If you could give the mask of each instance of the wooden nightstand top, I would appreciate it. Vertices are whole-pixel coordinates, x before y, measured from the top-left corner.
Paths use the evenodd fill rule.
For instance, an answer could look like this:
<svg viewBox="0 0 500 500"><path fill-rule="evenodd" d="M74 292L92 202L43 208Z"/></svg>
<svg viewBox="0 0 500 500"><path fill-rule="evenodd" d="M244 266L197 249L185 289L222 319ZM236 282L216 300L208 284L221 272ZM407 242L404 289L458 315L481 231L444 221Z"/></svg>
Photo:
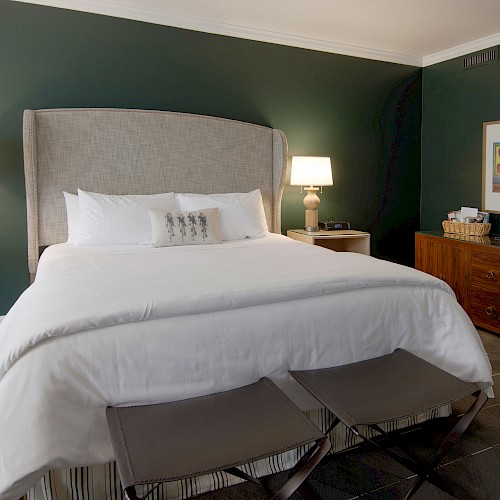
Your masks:
<svg viewBox="0 0 500 500"><path fill-rule="evenodd" d="M286 232L289 237L288 233L296 233L308 236L317 239L341 238L356 237L366 237L371 235L366 232L354 230L332 230L328 231L322 230L314 232L310 232L303 229L291 229Z"/></svg>
<svg viewBox="0 0 500 500"><path fill-rule="evenodd" d="M309 232L303 229L292 229L287 231L287 236L292 239L319 246L337 251L344 251L361 253L366 255L370 255L370 233L354 230L334 230L328 231L322 230L314 232Z"/></svg>

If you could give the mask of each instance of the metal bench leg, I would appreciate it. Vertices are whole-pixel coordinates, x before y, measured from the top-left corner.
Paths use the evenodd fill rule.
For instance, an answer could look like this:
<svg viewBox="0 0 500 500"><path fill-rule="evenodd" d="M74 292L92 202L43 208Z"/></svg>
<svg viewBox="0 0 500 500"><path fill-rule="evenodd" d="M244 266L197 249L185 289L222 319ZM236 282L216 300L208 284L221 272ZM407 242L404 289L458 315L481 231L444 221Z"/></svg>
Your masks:
<svg viewBox="0 0 500 500"><path fill-rule="evenodd" d="M124 490L125 496L127 500L140 500L136 493L136 490L134 486L130 486Z"/></svg>
<svg viewBox="0 0 500 500"><path fill-rule="evenodd" d="M278 492L273 495L268 490L264 484L259 479L249 475L243 471L235 467L225 469L224 471L235 476L252 482L260 486L265 489L269 496L272 496L272 500L287 500L297 490L312 471L321 460L328 452L330 448L330 442L326 437L317 441L300 459L297 463L290 471L288 481L281 488Z"/></svg>
<svg viewBox="0 0 500 500"><path fill-rule="evenodd" d="M290 472L291 476L287 482L272 498L272 500L287 500L300 486L328 452L331 447L330 441L325 437L315 442L315 445L304 454Z"/></svg>
<svg viewBox="0 0 500 500"><path fill-rule="evenodd" d="M397 453L383 446L373 439L362 434L355 426L350 429L357 435L367 441L404 466L419 476L414 484L405 497L407 499L414 495L423 483L427 481L451 495L456 497L467 496L459 487L453 486L439 477L435 470L440 463L456 444L464 432L469 426L477 414L486 402L488 398L484 391L479 391L473 395L477 398L469 409L458 421L443 440L430 461L425 463L417 457L410 453L392 436L383 431L378 425L371 425L370 427L376 430L386 438L390 444L395 445L399 451L404 453L406 456Z"/></svg>
<svg viewBox="0 0 500 500"><path fill-rule="evenodd" d="M144 500L155 490L159 487L161 483L157 483L142 497L138 497L137 495L135 486L131 486L126 488L124 491L126 499L127 500Z"/></svg>
<svg viewBox="0 0 500 500"><path fill-rule="evenodd" d="M262 483L258 478L254 478L254 477L235 467L230 467L232 468L224 469L224 472L245 480L250 481L262 487L264 487Z"/></svg>
<svg viewBox="0 0 500 500"><path fill-rule="evenodd" d="M431 475L435 469L443 459L457 443L462 435L472 422L476 415L484 405L488 398L484 391L480 391L474 394L476 400L450 431L437 450L435 454L426 467L423 476L421 474L412 488L408 493L406 498L410 498L417 490L426 479L440 488L449 493L453 494L453 488L448 489L441 484L435 484Z"/></svg>

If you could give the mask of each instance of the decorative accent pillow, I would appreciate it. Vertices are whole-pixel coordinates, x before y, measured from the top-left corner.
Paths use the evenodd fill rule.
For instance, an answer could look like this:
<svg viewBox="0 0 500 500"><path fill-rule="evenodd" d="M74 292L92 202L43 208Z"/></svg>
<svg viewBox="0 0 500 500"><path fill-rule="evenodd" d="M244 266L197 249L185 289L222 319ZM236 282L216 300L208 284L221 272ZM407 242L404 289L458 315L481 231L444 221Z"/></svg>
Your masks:
<svg viewBox="0 0 500 500"><path fill-rule="evenodd" d="M220 223L222 240L238 240L248 238L258 238L266 236L268 232L268 228L260 190L258 189L248 193L233 193L206 195L202 194L178 194L177 197L181 210L198 210L208 208L219 208L220 212Z"/></svg>
<svg viewBox="0 0 500 500"><path fill-rule="evenodd" d="M148 210L158 210L167 211L179 209L174 193L166 193L150 195L108 195L83 191L78 189L79 207L79 233L74 243L80 245L151 245L151 225Z"/></svg>
<svg viewBox="0 0 500 500"><path fill-rule="evenodd" d="M220 233L219 216L219 208L208 208L208 209L192 211L182 211L178 210L172 211L149 211L152 233L152 247L160 247L181 245L214 244L222 242Z"/></svg>

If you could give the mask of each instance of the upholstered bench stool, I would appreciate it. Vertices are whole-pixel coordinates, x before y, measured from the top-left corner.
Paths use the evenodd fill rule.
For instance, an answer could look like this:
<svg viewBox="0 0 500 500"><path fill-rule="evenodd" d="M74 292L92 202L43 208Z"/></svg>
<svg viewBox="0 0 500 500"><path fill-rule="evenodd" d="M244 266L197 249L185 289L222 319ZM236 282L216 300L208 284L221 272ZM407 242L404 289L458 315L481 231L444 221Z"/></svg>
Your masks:
<svg viewBox="0 0 500 500"><path fill-rule="evenodd" d="M272 497L278 499L288 499L330 449L330 443L324 434L267 378L262 378L259 382L240 388L206 396L168 403L128 407L108 407L106 413L113 446L122 485L128 498L137 499L135 484L155 484L152 489L156 488L160 483L197 476L218 471L224 471L262 486L261 482L240 470L237 466L313 443L291 471L287 483Z"/></svg>
<svg viewBox="0 0 500 500"><path fill-rule="evenodd" d="M356 435L371 443L388 455L418 475L417 479L405 498L411 497L426 480L450 494L456 496L461 493L456 488L439 477L435 471L442 460L454 446L487 400L486 394L473 384L465 382L435 366L404 350L398 349L391 354L369 360L331 368L306 371L291 371L291 375L325 406L335 416L332 423L326 434L341 421ZM466 413L453 424L430 460L424 461L411 452L402 444L397 431L388 434L383 431L379 424L419 414L431 409L446 405L471 395L476 398ZM381 435L386 439L373 439L372 434Z"/></svg>

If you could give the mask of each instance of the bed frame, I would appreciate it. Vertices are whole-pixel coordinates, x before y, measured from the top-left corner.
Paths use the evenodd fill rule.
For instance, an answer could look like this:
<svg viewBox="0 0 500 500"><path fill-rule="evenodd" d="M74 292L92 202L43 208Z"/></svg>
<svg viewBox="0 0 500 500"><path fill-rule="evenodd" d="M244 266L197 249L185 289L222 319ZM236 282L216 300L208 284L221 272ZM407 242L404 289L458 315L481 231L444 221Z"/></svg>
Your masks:
<svg viewBox="0 0 500 500"><path fill-rule="evenodd" d="M67 241L67 220L63 191L76 193L78 189L108 194L149 194L165 192L190 192L199 193L248 192L257 188L261 190L269 231L281 232L281 201L287 165L287 141L282 131L266 127L232 120L207 116L152 110L78 108L72 109L25 110L23 132L28 228L28 262L31 281L35 275L41 250L46 246ZM92 480L102 488L111 481L114 488L120 488L113 463L92 467ZM46 490L59 481L67 488L65 470L58 475L51 471L32 489L30 498L43 498L41 488Z"/></svg>
<svg viewBox="0 0 500 500"><path fill-rule="evenodd" d="M28 232L28 258L31 277L35 276L41 247L67 241L66 213L63 192L76 193L77 189L109 194L150 194L164 192L194 192L199 193L246 192L259 188L262 194L269 230L278 233L281 229L281 203L287 163L287 144L284 134L276 129L215 117L160 111L142 110L78 108L71 109L26 110L24 114L24 147ZM30 493L29 498L40 498L60 480L62 491L74 488L67 483L86 474L87 468L78 467L69 471L48 471ZM119 489L119 482L114 463L89 466L93 473L85 476L94 484ZM342 449L354 444L352 434L343 428L336 428L337 436L330 439ZM308 415L323 429L329 421L329 415L323 409ZM279 460L262 469L260 475L283 469L287 462ZM85 481L76 480L74 487L76 492ZM417 422L404 420L398 426L406 426ZM216 482L207 483L213 489L214 484L222 485L218 476ZM429 416L447 415L446 410ZM78 493L74 498L88 496Z"/></svg>
<svg viewBox="0 0 500 500"><path fill-rule="evenodd" d="M76 193L78 189L108 194L150 194L164 192L190 192L207 194L229 192L246 192L259 188L262 194L269 230L278 234L281 230L281 202L287 163L287 141L281 130L237 121L207 116L162 111L96 108L63 109L25 110L23 136L27 204L28 263L31 279L35 275L41 248L67 240L67 225L63 191Z"/></svg>

